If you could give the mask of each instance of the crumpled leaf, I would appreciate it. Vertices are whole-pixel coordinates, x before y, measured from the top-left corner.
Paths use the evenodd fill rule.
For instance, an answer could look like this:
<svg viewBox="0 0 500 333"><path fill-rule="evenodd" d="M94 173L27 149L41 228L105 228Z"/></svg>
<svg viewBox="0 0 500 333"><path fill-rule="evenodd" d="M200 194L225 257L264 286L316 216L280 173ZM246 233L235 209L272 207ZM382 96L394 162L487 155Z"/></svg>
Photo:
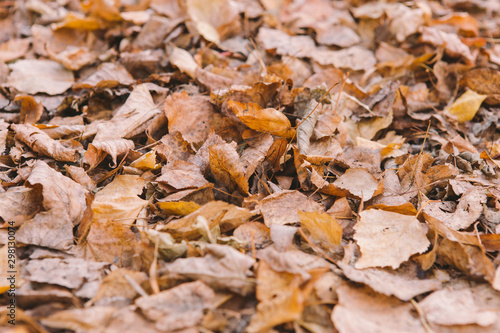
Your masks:
<svg viewBox="0 0 500 333"><path fill-rule="evenodd" d="M324 271L320 269L310 271L312 278L305 283L301 275L297 274L276 271L265 261L260 261L257 273L257 298L260 302L257 306L257 313L253 315L247 330L249 332L259 332L268 330L277 325L291 321L297 320L300 318L305 306L305 301L312 290L313 284L321 275Z"/></svg>
<svg viewBox="0 0 500 333"><path fill-rule="evenodd" d="M23 93L28 94L45 93L51 95L55 95L63 93L73 85L74 81L73 73L67 70L57 62L48 60L21 60L9 65L12 71L8 79L7 85L11 86Z"/></svg>
<svg viewBox="0 0 500 333"><path fill-rule="evenodd" d="M138 176L132 175L117 175L115 179L101 190L96 193L95 198L92 204L93 220L107 220L111 223L121 223L127 225L132 225L142 209L144 209L149 202L137 196L141 194L146 181Z"/></svg>
<svg viewBox="0 0 500 333"><path fill-rule="evenodd" d="M43 113L43 106L41 102L39 104L32 96L24 95L18 95L13 101L21 104L21 108L19 117L20 119L20 123L29 124L33 124L37 122L41 117Z"/></svg>
<svg viewBox="0 0 500 333"><path fill-rule="evenodd" d="M247 179L245 176L245 170L233 145L223 143L215 145L209 147L209 157L210 169L217 182L226 187L231 192L238 188L245 194L249 194L249 187Z"/></svg>
<svg viewBox="0 0 500 333"><path fill-rule="evenodd" d="M454 230L459 230L466 229L479 219L483 211L483 204L485 204L487 200L486 193L480 188L473 188L461 197L454 212L447 212L444 203L432 202L423 207L423 211L427 214L437 219L447 226Z"/></svg>
<svg viewBox="0 0 500 333"><path fill-rule="evenodd" d="M103 123L98 125L97 135L95 137L93 142L113 140L123 138L130 138L144 131L147 126L148 121L161 113L154 102L150 93L146 85L144 83L136 86L127 99L125 103L114 115L112 119Z"/></svg>
<svg viewBox="0 0 500 333"><path fill-rule="evenodd" d="M254 291L255 285L251 278L250 268L255 264L255 260L238 251L227 245L208 244L204 247L205 255L202 257L180 258L171 263L164 265L160 271L161 274L177 274L195 280L200 280L215 289L228 289L236 293L244 296L248 295Z"/></svg>
<svg viewBox="0 0 500 333"><path fill-rule="evenodd" d="M19 226L24 222L32 217L40 208L42 204L42 198L38 189L30 188L23 186L9 188L6 192L0 194L0 217L5 222L13 221L17 227Z"/></svg>
<svg viewBox="0 0 500 333"><path fill-rule="evenodd" d="M16 139L17 139L25 143L36 152L42 155L51 157L58 161L75 162L77 158L77 151L80 145L75 142L70 142L69 147L63 145L61 141L57 141L52 139L45 133L30 124L12 124L11 127L16 133Z"/></svg>
<svg viewBox="0 0 500 333"><path fill-rule="evenodd" d="M273 140L272 136L268 133L264 133L252 142L252 147L245 149L241 155L240 160L242 165L245 170L245 177L248 179L252 175L259 164L263 162L267 155L269 150L273 144Z"/></svg>
<svg viewBox="0 0 500 333"><path fill-rule="evenodd" d="M482 95L475 92L471 90L467 90L464 94L459 97L447 110L447 112L456 118L460 122L464 122L472 120L477 112L482 102L486 99L487 95Z"/></svg>
<svg viewBox="0 0 500 333"><path fill-rule="evenodd" d="M358 244L361 250L361 256L354 266L358 269L372 267L382 267L389 266L396 269L413 254L422 253L429 247L430 243L426 236L426 231L415 217L386 211L370 209L360 213L360 219L354 227L356 232L354 238Z"/></svg>
<svg viewBox="0 0 500 333"><path fill-rule="evenodd" d="M132 140L122 139L113 139L115 140L98 141L94 140L94 142L89 145L87 150L84 155L86 160L89 164L91 169L95 168L99 164L103 161L107 154L111 156L113 162L113 166L117 166L117 160L118 156L122 155L128 152L129 150L134 149L135 145Z"/></svg>

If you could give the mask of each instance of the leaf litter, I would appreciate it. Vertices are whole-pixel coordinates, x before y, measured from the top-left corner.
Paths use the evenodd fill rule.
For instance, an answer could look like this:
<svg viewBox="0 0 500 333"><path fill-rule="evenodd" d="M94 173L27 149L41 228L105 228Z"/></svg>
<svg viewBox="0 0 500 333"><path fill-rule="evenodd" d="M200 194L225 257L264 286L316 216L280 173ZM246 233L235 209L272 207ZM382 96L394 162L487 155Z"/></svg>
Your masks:
<svg viewBox="0 0 500 333"><path fill-rule="evenodd" d="M48 1L7 1L0 6L0 255L0 302L7 304L8 226L16 228L17 254L17 326L22 332L439 332L498 332L500 328L500 177L500 45L500 7L496 1L296 1L254 0ZM8 325L7 311L0 311L0 324Z"/></svg>

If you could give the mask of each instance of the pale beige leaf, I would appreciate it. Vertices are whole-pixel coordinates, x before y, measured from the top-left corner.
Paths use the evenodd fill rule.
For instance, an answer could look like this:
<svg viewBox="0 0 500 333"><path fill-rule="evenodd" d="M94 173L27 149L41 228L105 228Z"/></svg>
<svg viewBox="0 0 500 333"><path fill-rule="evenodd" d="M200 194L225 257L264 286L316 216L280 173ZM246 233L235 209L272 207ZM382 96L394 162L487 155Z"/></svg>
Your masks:
<svg viewBox="0 0 500 333"><path fill-rule="evenodd" d="M34 126L27 124L14 124L10 126L16 133L16 138L29 146L34 151L44 156L48 156L53 158L56 160L66 162L75 162L77 158L77 144L73 147L67 147L60 141L53 140L46 134Z"/></svg>
<svg viewBox="0 0 500 333"><path fill-rule="evenodd" d="M337 51L325 50L315 50L311 54L307 55L322 65L332 65L336 68L344 68L357 71L362 70L368 70L375 66L376 62L377 62L373 52L366 48L361 46L353 46L348 48Z"/></svg>
<svg viewBox="0 0 500 333"><path fill-rule="evenodd" d="M138 176L132 175L117 175L115 179L101 190L95 194L95 198L92 204L93 218L95 220L105 219L128 225L132 225L142 209L146 207L149 201L137 197L141 194L146 181Z"/></svg>
<svg viewBox="0 0 500 333"><path fill-rule="evenodd" d="M30 188L23 186L9 188L6 192L0 194L0 218L2 218L5 223L7 222L14 221L16 226L19 226L28 219L41 208L42 200L39 190Z"/></svg>
<svg viewBox="0 0 500 333"><path fill-rule="evenodd" d="M177 47L172 47L171 52L169 58L170 63L176 67L182 72L186 73L188 75L192 78L196 78L196 73L200 66L196 62L191 54L187 51Z"/></svg>
<svg viewBox="0 0 500 333"><path fill-rule="evenodd" d="M423 301L419 302L419 306L424 313L427 320L431 323L448 326L453 325L463 325L476 324L483 327L487 327L495 323L499 320L498 308L500 307L500 292L494 290L487 284L479 284L475 285L465 280L456 280L443 289L435 292L425 298Z"/></svg>
<svg viewBox="0 0 500 333"><path fill-rule="evenodd" d="M409 301L419 295L432 291L437 290L441 288L441 282L436 279L420 279L417 275L416 268L412 271L408 268L405 270L399 269L396 271L389 269L373 268L357 269L343 262L337 262L337 264L342 270L347 278L355 282L363 283L380 293L389 296L394 296L403 301Z"/></svg>
<svg viewBox="0 0 500 333"><path fill-rule="evenodd" d="M143 155L137 159L130 163L130 167L139 168L137 169L146 170L156 169L160 167L161 166L156 163L156 153L153 149L153 151L148 152Z"/></svg>
<svg viewBox="0 0 500 333"><path fill-rule="evenodd" d="M41 320L44 326L50 327L55 330L71 330L77 332L83 332L93 330L98 330L109 322L117 310L115 307L109 306L95 306L97 307L83 308L78 308L59 311Z"/></svg>
<svg viewBox="0 0 500 333"><path fill-rule="evenodd" d="M361 250L361 256L355 266L359 269L371 267L382 267L389 266L395 269L397 268L412 255L426 251L430 243L426 236L426 230L414 216L404 215L392 212L372 209L360 212L360 219L354 227L356 232L354 237Z"/></svg>
<svg viewBox="0 0 500 333"><path fill-rule="evenodd" d="M54 209L38 213L34 218L23 223L16 233L16 241L22 243L35 245L60 250L69 250L74 243L73 226L67 212L59 209Z"/></svg>
<svg viewBox="0 0 500 333"><path fill-rule="evenodd" d="M371 199L374 195L379 187L379 183L375 177L365 169L359 168L350 168L340 177L333 183L336 186L341 189L346 190L354 196L358 198L363 199L363 201L367 201Z"/></svg>
<svg viewBox="0 0 500 333"><path fill-rule="evenodd" d="M66 171L71 178L75 181L89 190L94 190L97 186L94 180L86 173L85 169L84 169L80 167L69 165L65 165L65 167Z"/></svg>
<svg viewBox="0 0 500 333"><path fill-rule="evenodd" d="M50 95L55 95L63 93L73 85L74 81L73 73L67 70L57 62L48 60L32 60L20 60L8 66L12 69L12 71L8 79L7 84L13 87L19 91L27 94L46 93Z"/></svg>
<svg viewBox="0 0 500 333"><path fill-rule="evenodd" d="M216 303L216 296L213 290L201 281L186 283L150 296L146 296L138 298L135 303L142 311L147 318L157 323L155 325L158 330L165 331L171 331L178 330L196 325L201 322L204 315L204 311L215 307Z"/></svg>
<svg viewBox="0 0 500 333"><path fill-rule="evenodd" d="M266 28L259 28L259 32L256 39L262 46L265 50L275 50L277 54L279 54L283 56L288 55L300 58L303 57L309 57L315 49L315 44L313 39L308 36L291 36L284 32L279 30Z"/></svg>
<svg viewBox="0 0 500 333"><path fill-rule="evenodd" d="M165 264L159 273L181 275L193 280L201 280L213 288L218 289L227 289L231 291L244 296L248 295L254 291L255 285L251 278L251 273L250 268L255 264L255 260L248 256L226 245L208 244L205 247L205 255L202 257L182 258L176 259L173 263Z"/></svg>
<svg viewBox="0 0 500 333"><path fill-rule="evenodd" d="M141 84L136 86L124 104L114 115L112 119L97 126L97 134L94 139L94 142L111 140L123 138L130 138L142 132L147 128L148 122L156 116L161 113L154 102L150 93L145 84Z"/></svg>
<svg viewBox="0 0 500 333"><path fill-rule="evenodd" d="M403 302L395 298L379 294L366 287L362 288L358 288L349 286L341 286L337 291L339 299L338 303L334 308L332 315L332 320L336 328L341 332L373 332L396 333L406 332L425 333L426 331L417 317L412 314L414 307L408 302Z"/></svg>

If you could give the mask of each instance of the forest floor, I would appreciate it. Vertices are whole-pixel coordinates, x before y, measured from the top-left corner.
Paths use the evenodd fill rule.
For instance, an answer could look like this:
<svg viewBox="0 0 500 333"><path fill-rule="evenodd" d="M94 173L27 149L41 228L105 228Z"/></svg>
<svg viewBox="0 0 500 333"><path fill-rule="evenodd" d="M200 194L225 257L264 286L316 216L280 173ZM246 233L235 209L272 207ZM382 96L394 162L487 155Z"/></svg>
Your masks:
<svg viewBox="0 0 500 333"><path fill-rule="evenodd" d="M496 0L387 1L267 0L26 0L0 2L0 307L1 332L227 332L395 332L500 332L500 3Z"/></svg>

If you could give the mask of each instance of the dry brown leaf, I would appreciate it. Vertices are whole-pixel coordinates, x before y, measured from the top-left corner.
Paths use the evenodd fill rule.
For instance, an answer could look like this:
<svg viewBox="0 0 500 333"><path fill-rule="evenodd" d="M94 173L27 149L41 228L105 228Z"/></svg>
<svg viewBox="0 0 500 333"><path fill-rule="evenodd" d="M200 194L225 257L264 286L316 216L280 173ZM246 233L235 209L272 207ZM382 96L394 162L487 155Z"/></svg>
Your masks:
<svg viewBox="0 0 500 333"><path fill-rule="evenodd" d="M274 135L286 138L292 138L295 134L295 129L292 128L290 122L287 117L277 110L272 108L262 109L258 104L250 102L246 104L231 100L228 103L228 108L246 125L250 128L260 132L268 132Z"/></svg>
<svg viewBox="0 0 500 333"><path fill-rule="evenodd" d="M161 143L156 147L156 151L159 156L165 161L172 162L176 160L181 160L186 161L195 154L195 153L189 142L185 140L180 132L176 132L167 134L160 139ZM197 166L200 167L200 165Z"/></svg>
<svg viewBox="0 0 500 333"><path fill-rule="evenodd" d="M90 169L94 168L98 165L105 159L106 155L110 155L112 159L113 163L112 165L116 168L118 156L125 154L130 150L134 149L135 145L132 140L122 139L113 139L115 140L98 141L94 140L94 142L88 145L88 148L84 155Z"/></svg>
<svg viewBox="0 0 500 333"><path fill-rule="evenodd" d="M129 280L132 280L139 285L143 284L148 280L147 276L144 272L140 272L123 269L116 269L103 278L95 295L92 299L92 304L99 306L103 306L127 304L131 303L134 298L138 296L138 292L134 288L130 288L130 284Z"/></svg>
<svg viewBox="0 0 500 333"><path fill-rule="evenodd" d="M386 211L370 209L360 213L360 219L354 227L356 233L354 237L361 249L361 257L356 263L356 268L381 267L389 266L396 269L413 254L422 253L429 247L430 243L426 237L426 233L425 229L415 217Z"/></svg>
<svg viewBox="0 0 500 333"><path fill-rule="evenodd" d="M24 95L18 95L13 101L21 104L21 108L19 117L20 119L20 123L29 124L33 124L37 122L41 118L43 111L43 106L41 102L39 104L32 96Z"/></svg>
<svg viewBox="0 0 500 333"><path fill-rule="evenodd" d="M341 332L385 332L389 333L410 332L415 332L422 333L426 332L419 319L412 314L413 306L409 303L405 303L395 298L379 294L366 287L362 288L358 288L349 286L341 286L337 291L339 299L338 303L334 308L332 315L332 320L336 328Z"/></svg>
<svg viewBox="0 0 500 333"><path fill-rule="evenodd" d="M373 52L366 48L361 46L354 46L337 51L325 50L315 50L307 56L309 56L322 65L332 65L336 68L352 69L353 71L368 70L374 67L377 62Z"/></svg>
<svg viewBox="0 0 500 333"><path fill-rule="evenodd" d="M210 132L210 128L212 124L214 111L213 108L208 99L202 96L191 96L185 91L177 93L175 93L169 96L165 102L165 114L168 119L168 128L170 133L177 131L181 133L186 141L191 142L201 142L206 140Z"/></svg>
<svg viewBox="0 0 500 333"><path fill-rule="evenodd" d="M97 133L93 142L113 140L123 138L130 138L142 132L147 128L148 122L156 116L161 113L154 102L150 93L145 84L141 84L136 86L127 99L125 103L114 115L112 119L97 126Z"/></svg>
<svg viewBox="0 0 500 333"><path fill-rule="evenodd" d="M443 46L445 50L450 56L455 57L463 57L466 61L470 62L474 62L474 57L471 52L468 46L464 44L456 34L446 32L437 28L433 27L422 27L420 30L422 34L421 38L423 42L429 43L435 46Z"/></svg>
<svg viewBox="0 0 500 333"><path fill-rule="evenodd" d="M312 278L304 284L302 275L284 272L276 272L266 261L260 261L257 273L257 291L256 295L259 302L257 306L257 313L253 315L247 330L249 332L259 332L271 329L277 325L299 319L304 309L305 301L312 290L313 283L325 272L321 270L311 271Z"/></svg>
<svg viewBox="0 0 500 333"><path fill-rule="evenodd" d="M106 220L110 223L121 223L129 226L133 224L141 211L148 204L148 200L144 200L137 196L141 194L146 181L138 176L132 175L117 175L115 179L101 190L96 193L95 198L92 204L93 220Z"/></svg>
<svg viewBox="0 0 500 333"><path fill-rule="evenodd" d="M300 192L288 190L275 193L258 202L258 207L264 219L265 224L269 227L274 224L282 225L289 224L294 224L300 222L300 217L298 213L298 209L304 212L310 212L314 211L319 212L323 212L324 210L323 206L315 202Z"/></svg>
<svg viewBox="0 0 500 333"><path fill-rule="evenodd" d="M247 178L245 176L245 169L233 145L224 143L215 145L209 147L209 157L210 169L216 181L227 188L232 193L237 187L243 194L249 194L249 187Z"/></svg>
<svg viewBox="0 0 500 333"><path fill-rule="evenodd" d="M123 66L118 63L113 63L105 62L98 67L96 71L89 76L80 81L74 85L74 89L83 88L89 89L96 86L101 86L107 82L115 82L124 85L128 85L134 82L132 77Z"/></svg>
<svg viewBox="0 0 500 333"><path fill-rule="evenodd" d="M188 162L185 162L181 160L175 160L162 169L162 174L155 180L158 182L163 183L172 187L177 190L185 189L190 188L197 188L202 186L208 183L197 166Z"/></svg>
<svg viewBox="0 0 500 333"><path fill-rule="evenodd" d="M0 61L7 62L11 61L24 56L29 49L30 45L30 39L28 38L23 39L17 38L13 38L5 42L0 44Z"/></svg>
<svg viewBox="0 0 500 333"><path fill-rule="evenodd" d="M273 167L274 171L276 171L280 169L281 161L281 159L287 149L288 145L288 143L287 139L283 138L276 138L275 140L269 149L267 153L266 159Z"/></svg>
<svg viewBox="0 0 500 333"><path fill-rule="evenodd" d="M70 145L64 145L62 141L57 141L52 139L46 134L30 124L12 124L11 127L16 133L16 138L29 146L34 151L42 155L51 157L58 161L75 162L77 158L77 152L81 146L80 144L75 141L68 142Z"/></svg>
<svg viewBox="0 0 500 333"><path fill-rule="evenodd" d="M15 223L15 226L19 226L24 222L32 217L37 211L41 209L42 203L42 198L38 189L34 188L30 188L23 186L9 188L6 192L0 194L0 216L5 223L12 221Z"/></svg>
<svg viewBox="0 0 500 333"><path fill-rule="evenodd" d="M245 149L241 155L240 160L242 165L245 170L245 177L248 179L252 175L259 164L261 164L266 157L273 143L273 138L269 133L265 133L258 136L252 143L252 147Z"/></svg>
<svg viewBox="0 0 500 333"><path fill-rule="evenodd" d="M150 296L144 296L137 299L135 303L143 312L148 319L156 322L155 327L161 331L171 331L178 330L194 326L200 323L204 315L204 311L215 308L216 304L216 296L213 290L201 281L186 283ZM180 308L179 304L184 304Z"/></svg>
<svg viewBox="0 0 500 333"><path fill-rule="evenodd" d="M128 225L122 223L103 220L94 220L91 225L88 234L83 242L79 246L80 253L83 258L89 261L94 261L112 263L119 267L128 268L132 270L148 270L153 259L154 247L145 237L133 232Z"/></svg>
<svg viewBox="0 0 500 333"><path fill-rule="evenodd" d="M180 258L171 263L164 265L160 271L160 274L173 275L181 275L193 280L199 280L216 289L227 289L238 294L245 296L251 294L254 290L255 286L250 269L255 263L254 259L226 245L208 244L204 248L205 253L204 257Z"/></svg>
<svg viewBox="0 0 500 333"><path fill-rule="evenodd" d="M160 165L156 163L156 154L155 150L152 150L142 155L142 156L130 163L130 167L139 168L137 169L144 170L152 170L157 169L161 166Z"/></svg>
<svg viewBox="0 0 500 333"><path fill-rule="evenodd" d="M45 93L51 95L55 95L63 93L73 85L74 81L73 73L65 69L63 66L56 62L48 60L20 60L10 65L9 65L12 71L8 79L7 84L12 87L23 93L28 94Z"/></svg>
<svg viewBox="0 0 500 333"><path fill-rule="evenodd" d="M309 57L315 49L315 44L313 39L308 36L291 36L284 32L279 30L264 28L260 28L256 39L262 46L265 49L283 56L287 55L299 58L304 57Z"/></svg>

